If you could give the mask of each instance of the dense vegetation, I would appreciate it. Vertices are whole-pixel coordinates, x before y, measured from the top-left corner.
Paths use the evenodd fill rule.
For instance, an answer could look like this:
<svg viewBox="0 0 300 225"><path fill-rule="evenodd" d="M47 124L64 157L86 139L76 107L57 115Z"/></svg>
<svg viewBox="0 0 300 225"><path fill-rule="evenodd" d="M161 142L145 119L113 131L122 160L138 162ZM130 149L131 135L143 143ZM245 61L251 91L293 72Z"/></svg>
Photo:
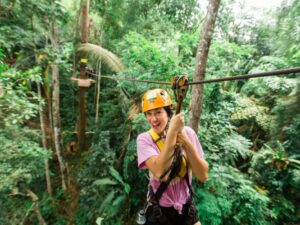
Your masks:
<svg viewBox="0 0 300 225"><path fill-rule="evenodd" d="M135 139L139 133L149 129L143 115L137 111L141 94L146 90L157 85L117 80L121 78L168 81L175 75L186 74L192 79L195 65L195 56L205 9L195 0L179 1L130 0L90 1L90 19L89 42L113 52L125 64L125 69L117 73L107 62L88 63L89 78L96 80L96 74L100 73L111 78L102 77L99 104L99 118L95 119L97 83L86 89L87 130L86 141L89 149L82 151L78 149L76 132L78 116L78 85L69 78L79 76L79 60L76 51L80 41L79 14L84 1L9 0L0 1L0 224L51 224L55 225L72 224L82 225L91 224L135 224L135 214L144 203L147 189L147 173L137 169ZM196 205L203 225L291 225L300 223L300 89L299 74L211 84L205 86L203 110L198 134L210 167L209 178L205 184L194 183ZM239 1L222 1L210 50L206 73L207 79L300 66L300 0L285 0L280 7L264 14L262 18L249 17L247 13L235 14L233 5ZM68 172L68 190L61 187L61 174L53 140L51 110L53 98L52 93L54 85L52 77L53 64L58 65L60 84L60 115L62 135L61 139ZM46 146L42 146L41 113L45 118ZM45 168L49 168L53 192L47 191ZM57 27L57 47L54 47L53 22ZM187 107L191 97L188 93L183 110L187 113Z"/></svg>

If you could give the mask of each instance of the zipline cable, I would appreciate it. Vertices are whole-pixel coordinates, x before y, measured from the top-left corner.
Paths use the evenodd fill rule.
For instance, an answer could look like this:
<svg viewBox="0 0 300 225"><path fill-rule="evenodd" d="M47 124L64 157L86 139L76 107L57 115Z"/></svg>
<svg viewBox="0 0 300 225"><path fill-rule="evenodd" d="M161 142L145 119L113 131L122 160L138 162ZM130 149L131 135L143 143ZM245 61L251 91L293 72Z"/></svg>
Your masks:
<svg viewBox="0 0 300 225"><path fill-rule="evenodd" d="M117 78L114 76L101 75L102 78L105 78L115 80L123 80L137 82L148 83L161 84L166 85L170 85L170 82L157 81L149 80L141 80L137 79L125 78ZM90 72L86 72L89 74L94 76L98 76L99 75Z"/></svg>
<svg viewBox="0 0 300 225"><path fill-rule="evenodd" d="M294 67L296 68L283 69L266 72L256 73L250 74L246 74L235 76L220 78L213 79L200 81L193 82L189 82L188 85L200 84L205 83L212 83L226 81L233 80L237 80L253 78L263 77L279 75L284 75L294 73L300 73L300 67Z"/></svg>
<svg viewBox="0 0 300 225"><path fill-rule="evenodd" d="M187 85L192 85L210 83L214 83L226 81L230 81L237 80L253 78L263 77L283 75L294 73L300 73L300 67L296 67L294 68L282 69L265 72L249 74L246 74L234 76L220 78L205 80L198 81L192 82L188 82ZM135 82L151 83L158 84L166 85L170 85L170 82L159 81L147 80L143 80L127 78L117 78L115 77L102 75L101 77L116 80L123 80ZM89 74L94 76L98 76L99 75L90 72L86 72Z"/></svg>

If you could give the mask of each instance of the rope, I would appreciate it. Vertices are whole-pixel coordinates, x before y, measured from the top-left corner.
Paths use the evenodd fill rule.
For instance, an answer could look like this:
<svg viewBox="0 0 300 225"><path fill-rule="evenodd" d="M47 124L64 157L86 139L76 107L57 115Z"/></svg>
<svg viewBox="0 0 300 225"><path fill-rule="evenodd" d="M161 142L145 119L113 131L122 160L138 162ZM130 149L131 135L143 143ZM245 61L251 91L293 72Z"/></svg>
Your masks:
<svg viewBox="0 0 300 225"><path fill-rule="evenodd" d="M193 82L188 82L187 85L192 85L210 83L215 83L219 82L237 80L253 78L262 77L272 76L283 75L294 73L300 73L300 67L294 67L296 68L291 68L285 69L275 70L267 72L256 73L250 74L246 74L234 76L219 78L206 80L202 80ZM101 77L116 80L123 80L135 82L152 83L157 84L168 85L172 84L170 82L158 81L148 80L144 80L125 78L118 78L110 76L101 75ZM94 76L98 75L91 72L86 72L89 74Z"/></svg>

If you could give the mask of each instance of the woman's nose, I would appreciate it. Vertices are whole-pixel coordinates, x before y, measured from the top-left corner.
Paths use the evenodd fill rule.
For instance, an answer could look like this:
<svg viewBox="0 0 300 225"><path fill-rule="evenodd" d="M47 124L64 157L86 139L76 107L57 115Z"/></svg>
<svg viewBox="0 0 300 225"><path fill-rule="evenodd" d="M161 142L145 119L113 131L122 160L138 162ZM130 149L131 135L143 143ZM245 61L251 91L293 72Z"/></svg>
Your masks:
<svg viewBox="0 0 300 225"><path fill-rule="evenodd" d="M156 121L157 120L157 116L156 115L152 115L151 119L152 121Z"/></svg>

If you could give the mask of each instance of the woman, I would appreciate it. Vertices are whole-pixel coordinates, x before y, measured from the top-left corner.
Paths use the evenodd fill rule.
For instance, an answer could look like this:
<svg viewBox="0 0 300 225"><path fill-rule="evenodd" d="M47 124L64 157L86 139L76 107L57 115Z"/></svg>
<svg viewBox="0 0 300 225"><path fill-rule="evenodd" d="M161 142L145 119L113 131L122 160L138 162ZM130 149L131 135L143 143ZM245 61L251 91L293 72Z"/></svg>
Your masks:
<svg viewBox="0 0 300 225"><path fill-rule="evenodd" d="M149 186L148 201L146 209L146 224L150 225L159 224L163 225L170 224L168 225L182 224L189 225L200 224L197 214L196 208L192 201L192 190L191 188L192 172L200 182L204 182L208 176L208 165L203 156L203 151L196 134L191 128L184 126L184 114L180 113L172 117L172 111L173 105L168 93L162 89L154 89L146 92L142 99L142 109L152 130L140 134L137 139L137 146L138 166L143 169L148 168L150 177L149 180ZM180 150L182 153L175 163L174 157ZM176 171L174 164L178 167Z"/></svg>

